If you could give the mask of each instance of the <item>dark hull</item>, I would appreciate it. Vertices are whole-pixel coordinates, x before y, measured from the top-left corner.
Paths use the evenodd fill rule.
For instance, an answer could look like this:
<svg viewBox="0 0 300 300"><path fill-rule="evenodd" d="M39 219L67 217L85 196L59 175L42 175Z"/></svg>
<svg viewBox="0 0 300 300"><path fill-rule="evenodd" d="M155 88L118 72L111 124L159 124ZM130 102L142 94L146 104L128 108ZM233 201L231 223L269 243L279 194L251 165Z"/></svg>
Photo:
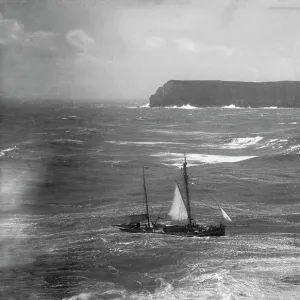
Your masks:
<svg viewBox="0 0 300 300"><path fill-rule="evenodd" d="M202 237L215 236L213 237L221 236L225 236L225 226L223 225L217 226L219 227L210 228L204 229L206 228L189 228L181 226L174 226L161 228L143 228L141 227L139 228L126 225L118 225L119 229L124 232L135 233L149 233L156 234L173 235L177 236L196 237Z"/></svg>

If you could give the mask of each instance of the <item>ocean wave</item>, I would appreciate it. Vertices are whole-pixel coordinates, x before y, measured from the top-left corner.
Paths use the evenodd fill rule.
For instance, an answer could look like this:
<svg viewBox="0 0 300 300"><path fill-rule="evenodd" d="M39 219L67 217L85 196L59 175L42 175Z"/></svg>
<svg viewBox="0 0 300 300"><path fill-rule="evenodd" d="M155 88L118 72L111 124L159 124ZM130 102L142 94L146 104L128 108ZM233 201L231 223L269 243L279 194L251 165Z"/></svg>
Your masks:
<svg viewBox="0 0 300 300"><path fill-rule="evenodd" d="M133 109L138 108L150 108L150 104L148 103L143 105L139 106L141 105L133 106L128 106L127 108Z"/></svg>
<svg viewBox="0 0 300 300"><path fill-rule="evenodd" d="M278 109L278 107L277 106L263 107L249 107L251 106L245 107L240 107L233 104L229 104L231 105L223 106L221 108L238 109Z"/></svg>
<svg viewBox="0 0 300 300"><path fill-rule="evenodd" d="M187 161L189 162L189 166L197 166L201 164L208 164L229 163L233 163L257 157L258 156L227 156L221 155L199 154L186 154ZM157 153L159 154L154 154L150 156L167 157L164 161L167 161L166 165L170 165L178 167L181 167L183 162L183 154L181 153Z"/></svg>
<svg viewBox="0 0 300 300"><path fill-rule="evenodd" d="M300 145L293 145L295 146L290 146L289 148L285 150L285 154L300 154Z"/></svg>
<svg viewBox="0 0 300 300"><path fill-rule="evenodd" d="M295 261L295 257L289 258L258 258L254 257L244 259L228 260L209 260L211 266L198 259L188 265L184 264L179 268L183 275L170 280L157 276L151 278L150 274L145 274L136 280L133 281L143 288L143 279L148 278L152 279L158 286L151 292L141 288L134 291L109 284L100 283L98 287L98 291L88 292L87 291L69 298L63 298L63 300L83 300L118 299L138 300L151 299L171 300L192 299L221 299L219 300L231 299L298 299L299 290L297 287L299 284L298 265ZM268 244L265 251L273 250ZM221 247L219 247L221 255L225 255ZM167 272L170 278L173 278L174 274ZM246 247L248 246L245 242L241 247Z"/></svg>
<svg viewBox="0 0 300 300"><path fill-rule="evenodd" d="M149 108L150 106L148 102L147 104L140 106L142 108Z"/></svg>
<svg viewBox="0 0 300 300"><path fill-rule="evenodd" d="M167 106L164 108L175 109L201 109L201 108L193 106L192 106L189 104L181 106Z"/></svg>
<svg viewBox="0 0 300 300"><path fill-rule="evenodd" d="M260 136L256 136L256 137L237 138L234 138L230 143L222 145L221 148L222 149L242 149L247 147L252 146L256 144L264 138Z"/></svg>
<svg viewBox="0 0 300 300"><path fill-rule="evenodd" d="M140 142L124 141L106 141L106 143L116 144L121 145L151 145L168 144L172 144L176 145L180 144L184 144L186 143L174 142L161 142L163 141L155 142Z"/></svg>
<svg viewBox="0 0 300 300"><path fill-rule="evenodd" d="M264 144L264 145L257 147L257 149L271 148L275 149L279 149L283 147L287 144L288 140L289 139L271 139Z"/></svg>
<svg viewBox="0 0 300 300"><path fill-rule="evenodd" d="M64 120L68 120L68 119L72 120L76 120L80 118L77 116L68 116L66 117L61 117L60 119Z"/></svg>
<svg viewBox="0 0 300 300"><path fill-rule="evenodd" d="M76 133L76 135L90 135L96 133L98 130L95 128L80 128Z"/></svg>
<svg viewBox="0 0 300 300"><path fill-rule="evenodd" d="M48 142L55 145L82 145L83 143L84 142L80 140L64 139L58 139L56 140Z"/></svg>
<svg viewBox="0 0 300 300"><path fill-rule="evenodd" d="M20 150L15 146L13 148L9 148L1 150L0 153L0 157L4 156L8 156L9 154L14 153Z"/></svg>
<svg viewBox="0 0 300 300"><path fill-rule="evenodd" d="M222 106L221 108L237 109L242 109L242 107L239 107L233 104L226 106Z"/></svg>

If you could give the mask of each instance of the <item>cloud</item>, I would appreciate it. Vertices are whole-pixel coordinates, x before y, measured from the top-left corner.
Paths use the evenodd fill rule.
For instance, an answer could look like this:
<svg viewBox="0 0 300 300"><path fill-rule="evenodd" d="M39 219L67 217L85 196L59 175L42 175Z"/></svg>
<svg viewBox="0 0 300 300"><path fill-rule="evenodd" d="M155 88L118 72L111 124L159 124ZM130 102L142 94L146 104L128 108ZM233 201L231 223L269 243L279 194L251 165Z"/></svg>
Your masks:
<svg viewBox="0 0 300 300"><path fill-rule="evenodd" d="M283 10L296 11L300 9L300 5L299 0L283 0L285 1L280 0L276 0L271 3L270 8L273 9Z"/></svg>
<svg viewBox="0 0 300 300"><path fill-rule="evenodd" d="M2 14L0 12L0 45L5 45L7 44L16 42L20 40L24 37L24 28L23 24L20 23L13 19L7 19L3 18Z"/></svg>
<svg viewBox="0 0 300 300"><path fill-rule="evenodd" d="M194 53L199 51L199 49L197 45L193 40L186 38L178 38L180 39L175 39L174 42L177 48L180 52L187 53Z"/></svg>
<svg viewBox="0 0 300 300"><path fill-rule="evenodd" d="M186 38L182 38L178 39L175 39L174 42L176 46L178 51L185 54L195 53L199 53L203 55L211 54L220 56L229 57L233 55L235 51L234 49L228 47L216 45L210 45L203 42L202 41L194 40Z"/></svg>
<svg viewBox="0 0 300 300"><path fill-rule="evenodd" d="M78 49L86 53L90 51L94 48L95 44L95 42L93 38L89 36L81 29L77 30L74 30L68 33L66 37L67 40L69 44Z"/></svg>
<svg viewBox="0 0 300 300"><path fill-rule="evenodd" d="M28 49L33 49L48 52L55 51L62 47L58 40L58 34L48 31L44 31L26 32L22 23L14 19L5 18L4 19L0 12L0 45L8 47L10 46L17 45L22 46Z"/></svg>
<svg viewBox="0 0 300 300"><path fill-rule="evenodd" d="M159 36L153 36L146 39L146 45L153 48L161 48L165 46L165 39Z"/></svg>

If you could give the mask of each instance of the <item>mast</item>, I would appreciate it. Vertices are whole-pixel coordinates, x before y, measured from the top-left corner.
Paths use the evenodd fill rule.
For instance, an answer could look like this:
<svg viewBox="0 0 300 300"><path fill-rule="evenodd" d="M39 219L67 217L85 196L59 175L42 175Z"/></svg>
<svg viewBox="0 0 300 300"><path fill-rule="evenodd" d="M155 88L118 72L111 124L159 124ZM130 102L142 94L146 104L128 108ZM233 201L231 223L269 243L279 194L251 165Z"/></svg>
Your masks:
<svg viewBox="0 0 300 300"><path fill-rule="evenodd" d="M145 167L143 167L143 181L144 193L145 197L146 211L148 223L149 228L150 226L150 222L149 213L148 206L147 191L146 187L145 174Z"/></svg>
<svg viewBox="0 0 300 300"><path fill-rule="evenodd" d="M183 172L185 186L186 194L186 198L187 208L189 224L191 227L192 223L191 218L190 201L189 196L188 182L187 167L186 169L187 164L186 160L186 156L184 155Z"/></svg>

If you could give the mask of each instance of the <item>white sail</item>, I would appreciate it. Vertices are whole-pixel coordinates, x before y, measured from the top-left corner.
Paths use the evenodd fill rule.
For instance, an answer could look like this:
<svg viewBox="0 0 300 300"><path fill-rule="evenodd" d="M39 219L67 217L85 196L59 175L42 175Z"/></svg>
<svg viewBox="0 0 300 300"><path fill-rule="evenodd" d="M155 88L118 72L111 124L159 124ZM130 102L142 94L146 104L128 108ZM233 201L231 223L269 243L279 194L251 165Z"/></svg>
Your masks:
<svg viewBox="0 0 300 300"><path fill-rule="evenodd" d="M223 218L231 222L233 221L231 219L224 210L220 207L221 212L223 216Z"/></svg>
<svg viewBox="0 0 300 300"><path fill-rule="evenodd" d="M168 213L168 216L171 217L172 220L179 222L187 222L188 224L188 215L186 207L181 195L180 191L177 184L175 186L173 201L172 205Z"/></svg>

